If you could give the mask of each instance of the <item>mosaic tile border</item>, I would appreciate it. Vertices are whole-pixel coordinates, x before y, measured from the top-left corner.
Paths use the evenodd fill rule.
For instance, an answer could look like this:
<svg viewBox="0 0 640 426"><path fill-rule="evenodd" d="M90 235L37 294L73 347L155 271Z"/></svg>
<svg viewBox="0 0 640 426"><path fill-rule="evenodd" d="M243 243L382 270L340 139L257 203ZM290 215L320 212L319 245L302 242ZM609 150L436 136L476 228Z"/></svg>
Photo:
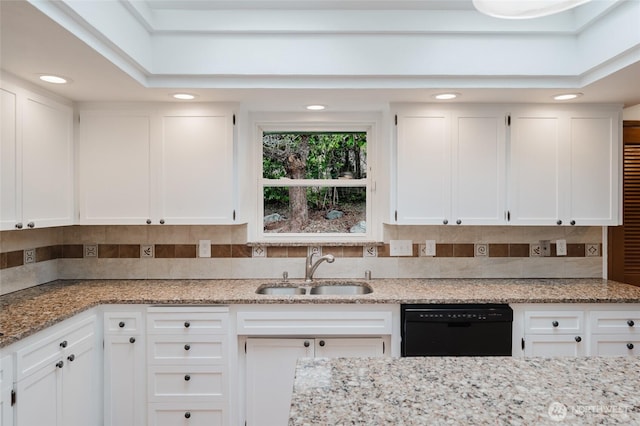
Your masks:
<svg viewBox="0 0 640 426"><path fill-rule="evenodd" d="M35 250L35 262L40 262L57 259L85 259L92 261L99 259L152 259L197 258L197 244L99 244L92 245L74 244L63 244L0 253L0 269L4 269L23 266L27 257L32 258L30 250ZM530 249L536 244L516 243L481 243L481 251L478 243L438 243L436 247L436 258L462 258L477 257L485 259L492 258L518 258L539 257ZM265 251L256 256L255 246L236 244L211 244L211 258L249 258L253 257L272 258L303 258L307 256L308 246L279 246L261 247ZM391 257L388 243L376 247L376 251L363 250L363 246L326 245L321 247L322 254L331 254L338 258ZM557 256L556 244L552 243L549 257L555 258L576 257L600 257L602 252L602 244L567 244L567 256ZM419 257L419 244L413 244L413 252L411 257ZM97 253L92 249L97 246Z"/></svg>

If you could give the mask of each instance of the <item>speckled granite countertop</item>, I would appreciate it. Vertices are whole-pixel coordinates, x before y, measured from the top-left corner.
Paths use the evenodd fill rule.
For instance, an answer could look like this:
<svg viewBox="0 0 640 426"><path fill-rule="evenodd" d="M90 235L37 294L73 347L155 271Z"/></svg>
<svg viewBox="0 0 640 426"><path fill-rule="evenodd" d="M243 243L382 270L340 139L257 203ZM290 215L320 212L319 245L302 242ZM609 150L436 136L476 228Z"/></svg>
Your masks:
<svg viewBox="0 0 640 426"><path fill-rule="evenodd" d="M374 290L370 294L354 296L307 295L293 296L256 295L256 290L262 283L277 283L277 280L87 280L57 281L6 295L0 297L0 348L12 343L91 307L104 304L228 304L357 303L373 304L378 303L524 303L640 303L640 288L607 280L595 279L380 279L365 282ZM302 281L293 280L288 285L305 285Z"/></svg>
<svg viewBox="0 0 640 426"><path fill-rule="evenodd" d="M296 370L289 425L498 425L547 425L640 424L640 358L535 358L531 359L492 357L418 357L414 358L332 359L300 359Z"/></svg>

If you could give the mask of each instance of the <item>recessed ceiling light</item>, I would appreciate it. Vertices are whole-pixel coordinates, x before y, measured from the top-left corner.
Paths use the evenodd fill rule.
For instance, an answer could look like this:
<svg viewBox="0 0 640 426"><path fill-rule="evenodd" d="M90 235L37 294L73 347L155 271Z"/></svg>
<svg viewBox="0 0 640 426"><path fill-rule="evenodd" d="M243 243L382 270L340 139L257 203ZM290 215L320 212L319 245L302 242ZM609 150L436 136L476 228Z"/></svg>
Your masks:
<svg viewBox="0 0 640 426"><path fill-rule="evenodd" d="M451 92L452 93L442 93L433 95L433 98L440 100L449 100L454 99L460 96L460 94Z"/></svg>
<svg viewBox="0 0 640 426"><path fill-rule="evenodd" d="M313 105L307 105L306 108L308 110L316 111L320 111L326 109L326 106L317 104Z"/></svg>
<svg viewBox="0 0 640 426"><path fill-rule="evenodd" d="M187 93L176 93L172 95L175 99L184 100L191 100L195 99L196 95L191 94Z"/></svg>
<svg viewBox="0 0 640 426"><path fill-rule="evenodd" d="M582 93L567 93L565 94L561 94L553 96L553 99L559 101L563 101L575 99L583 95Z"/></svg>
<svg viewBox="0 0 640 426"><path fill-rule="evenodd" d="M40 80L50 83L57 84L65 84L69 82L70 80L66 78L60 76L52 75L41 75L39 76Z"/></svg>

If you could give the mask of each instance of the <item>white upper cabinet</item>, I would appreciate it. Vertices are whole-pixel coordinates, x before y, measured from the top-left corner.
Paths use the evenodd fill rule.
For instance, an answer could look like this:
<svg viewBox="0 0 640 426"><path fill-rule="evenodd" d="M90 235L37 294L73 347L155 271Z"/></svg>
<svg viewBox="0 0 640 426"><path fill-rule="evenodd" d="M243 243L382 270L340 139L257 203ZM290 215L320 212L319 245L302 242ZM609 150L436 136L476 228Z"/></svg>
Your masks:
<svg viewBox="0 0 640 426"><path fill-rule="evenodd" d="M397 222L403 224L441 224L451 217L450 205L451 145L451 116L447 111L423 109L397 113L397 209L395 215Z"/></svg>
<svg viewBox="0 0 640 426"><path fill-rule="evenodd" d="M615 225L619 223L620 111L618 107L600 106L574 106L570 107L487 105L438 107L430 104L397 107L397 185L395 218L397 224L526 225Z"/></svg>
<svg viewBox="0 0 640 426"><path fill-rule="evenodd" d="M211 112L206 115L187 114L176 112L171 115L163 115L163 146L161 176L162 216L169 224L208 224L233 222L233 140L232 117L228 114Z"/></svg>
<svg viewBox="0 0 640 426"><path fill-rule="evenodd" d="M121 113L111 111L107 112L82 112L80 119L79 156L80 224L144 224L151 216L151 175L150 170L151 148L151 115L143 113Z"/></svg>
<svg viewBox="0 0 640 426"><path fill-rule="evenodd" d="M561 121L559 116L539 114L534 110L530 112L516 112L511 115L510 170L508 182L509 186L509 219L511 224L528 225L553 225L560 219L561 179L560 173L561 167Z"/></svg>
<svg viewBox="0 0 640 426"><path fill-rule="evenodd" d="M73 111L71 107L11 85L3 83L0 93L1 139L1 182L0 230L69 225L74 221L73 179Z"/></svg>
<svg viewBox="0 0 640 426"><path fill-rule="evenodd" d="M234 222L233 114L229 108L209 106L187 107L162 107L143 105L136 109L86 109L81 111L79 151L80 224L221 224Z"/></svg>
<svg viewBox="0 0 640 426"><path fill-rule="evenodd" d="M453 115L452 144L452 218L454 224L480 225L505 224L505 115L503 111L484 107L475 109L456 111Z"/></svg>
<svg viewBox="0 0 640 426"><path fill-rule="evenodd" d="M616 225L620 223L619 191L620 171L620 121L618 109L602 107L584 107L573 109L532 108L513 111L511 125L509 191L508 211L511 223L529 225Z"/></svg>
<svg viewBox="0 0 640 426"><path fill-rule="evenodd" d="M609 110L601 111L597 110L573 115L570 119L569 156L569 164L570 176L566 212L563 219L571 225L617 225L621 223L621 215L620 200L621 148L620 120L618 112Z"/></svg>
<svg viewBox="0 0 640 426"><path fill-rule="evenodd" d="M500 224L505 222L504 196L505 152L505 112L493 108L435 109L411 107L397 112L397 222L401 224Z"/></svg>

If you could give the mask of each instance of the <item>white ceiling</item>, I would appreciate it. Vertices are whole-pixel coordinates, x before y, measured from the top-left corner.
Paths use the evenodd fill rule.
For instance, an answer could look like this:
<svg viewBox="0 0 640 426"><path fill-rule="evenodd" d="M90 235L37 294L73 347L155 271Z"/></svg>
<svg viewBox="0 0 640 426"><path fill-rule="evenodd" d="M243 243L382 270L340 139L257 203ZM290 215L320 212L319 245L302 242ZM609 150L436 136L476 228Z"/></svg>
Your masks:
<svg viewBox="0 0 640 426"><path fill-rule="evenodd" d="M198 101L242 102L259 109L294 109L309 103L324 103L336 109L377 109L391 102L432 102L430 95L447 89L462 93L461 102L550 102L552 94L578 90L584 94L577 102L621 103L627 106L640 104L640 27L622 28L602 43L628 43L617 52L605 44L604 53L585 48L586 28L595 28L614 16L620 2L596 0L589 7L538 20L508 21L485 17L474 10L470 0L366 0L191 0L111 1L110 6L118 5L131 20L99 19L107 12L93 13L91 1L36 2L49 16L26 1L0 1L0 63L2 70L74 101L172 101L170 94L180 91L196 92ZM424 41L449 40L455 49L445 56L441 51L414 69L407 65L400 74L386 63L368 73L357 67L312 74L304 68L312 57L298 52L300 61L277 73L264 72L259 66L280 52L254 52L249 49L261 40L289 41L334 39L341 43L360 38L367 42L368 37ZM521 43L525 47L513 65L502 56L488 66L477 60L446 72L437 68L437 63L465 64L459 59L471 55L463 47L476 39L492 43ZM534 38L554 46L577 46L579 58L585 58L583 66L578 68L571 62L537 67L535 54L526 51L526 43ZM218 54L221 62L228 58L230 73L226 74L219 63L200 64L180 49L232 38L240 47ZM180 44L172 56L162 57L162 51L144 48L147 35L171 42L190 39L189 45ZM54 73L72 78L72 84L62 86L40 83L38 76L44 73ZM252 70L242 58L256 59L260 53L265 59ZM533 57L527 67L536 71L525 74L516 67L525 65L529 55ZM130 37L130 31L141 31L142 37ZM592 51L598 54L595 62L587 55ZM186 59L184 63L172 60L182 55ZM333 58L334 50L322 58ZM514 74L499 71L513 68ZM356 58L361 51L349 51ZM360 65L371 59L362 57Z"/></svg>

